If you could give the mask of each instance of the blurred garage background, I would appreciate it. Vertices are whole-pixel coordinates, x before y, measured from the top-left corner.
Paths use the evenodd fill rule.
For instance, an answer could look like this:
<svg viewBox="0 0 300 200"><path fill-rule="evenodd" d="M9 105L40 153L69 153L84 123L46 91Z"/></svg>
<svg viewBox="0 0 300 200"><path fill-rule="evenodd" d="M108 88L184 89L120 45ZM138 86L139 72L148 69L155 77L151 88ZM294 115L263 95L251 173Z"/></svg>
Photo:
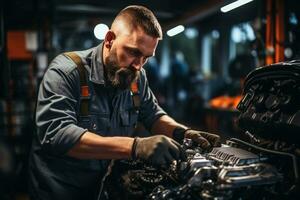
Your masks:
<svg viewBox="0 0 300 200"><path fill-rule="evenodd" d="M103 40L103 33L110 25L115 15L123 8L128 5L135 4L144 5L153 11L162 25L164 36L158 47L155 58L151 58L145 66L148 76L150 86L164 109L175 119L192 127L219 134L224 138L241 136L239 130L235 125L235 120L238 114L235 108L241 97L243 80L248 72L258 67L277 62L291 60L300 58L300 4L292 0L240 0L236 2L231 0L167 0L161 1L153 0L149 1L86 0L5 0L0 2L0 199L29 199L27 193L27 161L34 128L34 113L36 96L39 83L50 61L58 54L66 51L87 49L97 45ZM233 1L240 6L232 7Z"/></svg>

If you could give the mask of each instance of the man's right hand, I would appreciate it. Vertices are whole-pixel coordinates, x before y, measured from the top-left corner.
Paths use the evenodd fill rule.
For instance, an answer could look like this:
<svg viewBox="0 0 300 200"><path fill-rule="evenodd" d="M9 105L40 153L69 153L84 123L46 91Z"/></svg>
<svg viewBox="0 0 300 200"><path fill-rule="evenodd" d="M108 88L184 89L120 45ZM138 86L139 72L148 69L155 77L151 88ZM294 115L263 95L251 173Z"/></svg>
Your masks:
<svg viewBox="0 0 300 200"><path fill-rule="evenodd" d="M158 135L149 137L143 138L136 137L134 142L132 150L132 155L133 159L140 159L149 163L156 166L165 166L171 163L172 161L177 160L181 158L183 159L184 157L183 152L181 148L179 143L178 143L174 140L166 136L162 135Z"/></svg>

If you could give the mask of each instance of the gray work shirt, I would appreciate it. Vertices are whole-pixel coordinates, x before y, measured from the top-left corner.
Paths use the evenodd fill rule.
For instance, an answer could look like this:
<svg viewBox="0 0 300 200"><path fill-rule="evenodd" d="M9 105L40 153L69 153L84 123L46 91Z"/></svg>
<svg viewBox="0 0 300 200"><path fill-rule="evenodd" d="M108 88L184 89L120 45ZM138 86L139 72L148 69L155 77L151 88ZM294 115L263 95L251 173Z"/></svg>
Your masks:
<svg viewBox="0 0 300 200"><path fill-rule="evenodd" d="M87 71L89 88L91 96L89 104L89 115L84 117L79 115L80 103L80 79L76 64L69 58L62 54L56 57L51 63L40 85L37 102L36 113L36 134L34 137L29 165L30 177L30 189L33 199L89 199L87 195L93 196L98 188L101 178L105 172L107 165L107 161L101 160L82 160L69 157L66 154L76 143L87 130L103 136L132 136L137 121L142 122L147 129L150 129L156 119L166 114L158 104L148 84L145 72L142 68L138 82L138 87L140 95L141 105L138 113L134 108L130 90L120 90L113 88L106 83L102 58L102 43L99 46L88 50L75 52L81 57Z"/></svg>

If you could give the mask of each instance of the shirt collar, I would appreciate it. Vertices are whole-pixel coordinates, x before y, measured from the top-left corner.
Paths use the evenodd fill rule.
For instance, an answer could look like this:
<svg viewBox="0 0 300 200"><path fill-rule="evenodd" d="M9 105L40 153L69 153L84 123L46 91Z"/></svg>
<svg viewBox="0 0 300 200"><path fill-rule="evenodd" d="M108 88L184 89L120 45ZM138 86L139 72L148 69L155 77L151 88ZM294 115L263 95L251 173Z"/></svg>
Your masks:
<svg viewBox="0 0 300 200"><path fill-rule="evenodd" d="M105 84L104 69L103 61L102 59L102 55L103 43L102 43L99 45L93 50L91 58L91 71L90 76L89 78L91 82L98 84Z"/></svg>

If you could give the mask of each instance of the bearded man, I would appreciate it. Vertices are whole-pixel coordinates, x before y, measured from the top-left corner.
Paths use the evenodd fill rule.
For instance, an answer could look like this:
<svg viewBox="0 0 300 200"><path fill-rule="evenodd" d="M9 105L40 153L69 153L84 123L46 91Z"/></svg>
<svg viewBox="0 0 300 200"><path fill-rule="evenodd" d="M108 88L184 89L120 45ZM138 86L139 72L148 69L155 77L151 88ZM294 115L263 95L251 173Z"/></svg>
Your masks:
<svg viewBox="0 0 300 200"><path fill-rule="evenodd" d="M110 159L139 159L156 166L168 166L172 161L184 158L180 144L185 136L200 144L205 149L219 144L219 136L190 129L174 120L161 108L148 85L146 74L143 68L149 57L154 56L158 43L162 38L162 31L159 23L153 13L148 9L142 6L128 6L119 12L106 35L105 39L99 46L83 51L70 52L59 55L52 61L41 82L38 95L36 111L36 132L34 136L29 165L30 194L32 199L57 200L95 199L99 188L100 182L106 171ZM133 137L134 129L139 120L153 136L147 137Z"/></svg>

